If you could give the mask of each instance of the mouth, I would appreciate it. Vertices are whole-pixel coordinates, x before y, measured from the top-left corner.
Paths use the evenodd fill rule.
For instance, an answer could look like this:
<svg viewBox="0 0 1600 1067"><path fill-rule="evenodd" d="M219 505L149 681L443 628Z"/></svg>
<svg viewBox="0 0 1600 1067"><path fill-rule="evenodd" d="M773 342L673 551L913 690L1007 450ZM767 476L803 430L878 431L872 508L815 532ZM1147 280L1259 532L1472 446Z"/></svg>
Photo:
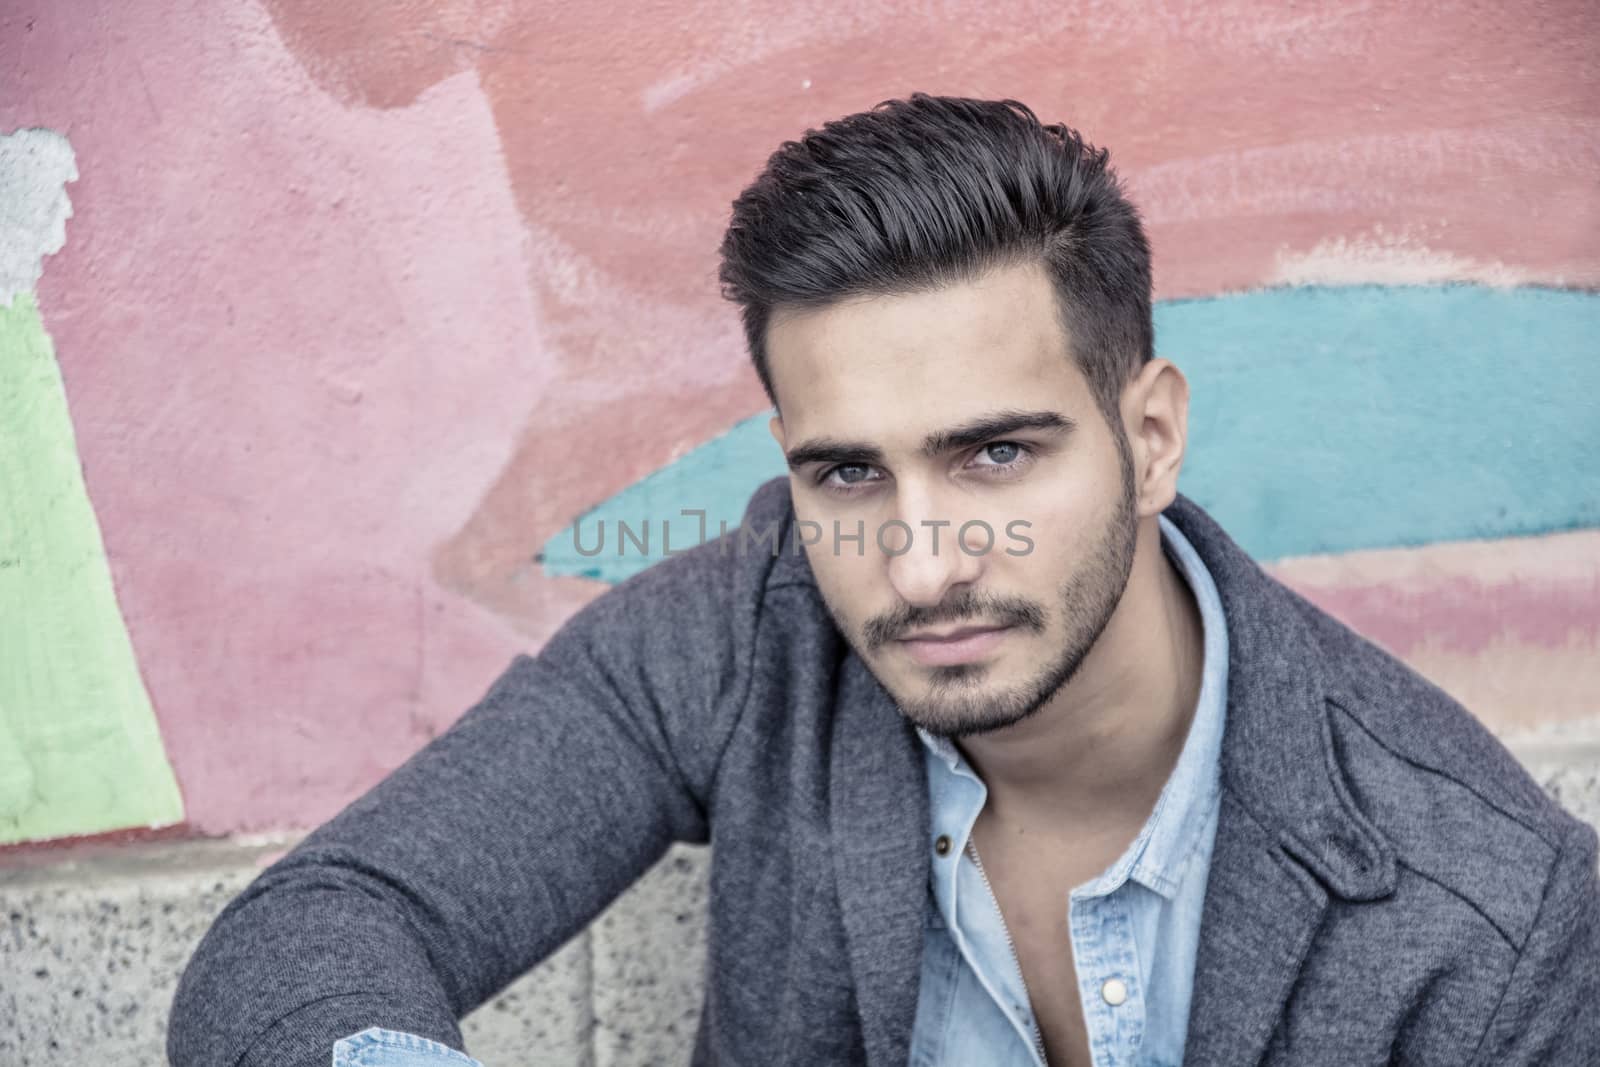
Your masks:
<svg viewBox="0 0 1600 1067"><path fill-rule="evenodd" d="M899 639L896 643L906 650L912 659L924 666L949 666L974 662L992 653L1012 630L1010 626L963 626L940 632L924 631Z"/></svg>

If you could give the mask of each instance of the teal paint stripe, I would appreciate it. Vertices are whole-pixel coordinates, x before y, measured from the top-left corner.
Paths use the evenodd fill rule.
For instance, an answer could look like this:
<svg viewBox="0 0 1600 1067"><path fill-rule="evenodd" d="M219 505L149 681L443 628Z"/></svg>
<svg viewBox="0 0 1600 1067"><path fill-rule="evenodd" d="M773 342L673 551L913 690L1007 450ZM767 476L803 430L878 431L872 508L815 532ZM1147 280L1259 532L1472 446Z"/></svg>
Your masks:
<svg viewBox="0 0 1600 1067"><path fill-rule="evenodd" d="M771 410L738 422L729 430L623 490L550 539L542 550L543 565L548 574L587 577L615 583L663 557L666 546L676 551L699 542L702 528L701 520L682 511L705 510L704 531L708 540L724 530L736 528L751 494L761 483L787 472L783 456L767 429ZM624 522L637 538L648 530L648 555L619 533L618 524Z"/></svg>
<svg viewBox="0 0 1600 1067"><path fill-rule="evenodd" d="M1304 287L1162 303L1156 308L1157 352L1181 366L1191 383L1190 445L1181 482L1182 490L1211 511L1246 549L1260 559L1458 540L1493 539L1600 525L1600 294L1531 288L1505 290L1453 284L1429 287ZM682 508L705 508L713 536L719 519L735 526L753 489L785 469L762 414L747 420L606 501L575 526L585 548L595 547L598 521L606 520L604 550L592 559L576 552L573 527L550 539L543 556L547 572L618 581L661 557L662 522L669 519L673 550L697 540L699 520L678 516ZM652 538L648 555L629 541L618 555L617 520L637 531L648 519Z"/></svg>

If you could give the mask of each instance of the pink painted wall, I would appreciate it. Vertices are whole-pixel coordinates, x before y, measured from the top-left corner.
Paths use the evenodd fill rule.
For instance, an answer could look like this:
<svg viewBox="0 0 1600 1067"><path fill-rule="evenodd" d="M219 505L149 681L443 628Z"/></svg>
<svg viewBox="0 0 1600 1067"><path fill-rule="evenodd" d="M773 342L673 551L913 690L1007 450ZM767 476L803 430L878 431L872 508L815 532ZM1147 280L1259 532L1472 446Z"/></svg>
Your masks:
<svg viewBox="0 0 1600 1067"><path fill-rule="evenodd" d="M394 5L370 0L165 0L140 4L22 0L0 19L0 129L46 125L72 140L80 173L66 248L46 263L38 299L65 376L88 488L104 532L120 603L196 831L248 831L317 823L461 713L517 649L534 646L601 586L542 576L529 557L579 513L764 405L730 311L715 294L715 252L728 204L778 143L821 121L912 90L1016 98L1110 146L1151 226L1160 297L1206 294L1279 282L1467 280L1600 286L1600 7L1582 0L1505 5L1189 4L1158 13L1142 2L954 4L930 19L921 5L884 1L824 15L773 2L610 8L513 0ZM1304 578L1332 607L1381 622L1393 617L1347 568ZM1459 647L1421 618L1388 635L1409 648ZM1589 580L1590 546L1553 596Z"/></svg>

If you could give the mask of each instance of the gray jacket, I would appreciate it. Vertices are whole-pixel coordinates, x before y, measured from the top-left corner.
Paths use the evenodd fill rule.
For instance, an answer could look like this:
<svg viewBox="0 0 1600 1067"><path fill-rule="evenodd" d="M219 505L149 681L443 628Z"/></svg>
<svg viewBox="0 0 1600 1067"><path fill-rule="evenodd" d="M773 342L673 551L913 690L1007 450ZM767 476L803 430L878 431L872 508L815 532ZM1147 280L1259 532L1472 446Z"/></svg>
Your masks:
<svg viewBox="0 0 1600 1067"><path fill-rule="evenodd" d="M569 939L676 841L712 842L708 975L695 1064L905 1064L915 1009L929 860L927 796L920 747L906 720L832 626L807 563L784 531L781 552L739 551L736 534L671 558L604 594L567 623L536 657L520 655L459 722L270 868L223 911L182 977L171 1020L169 1051L178 1067L326 1067L335 1039L376 1024L461 1046L456 1020ZM1445 694L1263 573L1197 506L1181 497L1167 512L1201 555L1222 596L1229 626L1229 687L1219 826L1204 907L1186 1052L1187 1064L1361 1065L1600 1064L1600 903L1594 830L1558 808L1491 734ZM792 524L786 479L773 480L752 497L745 525Z"/></svg>

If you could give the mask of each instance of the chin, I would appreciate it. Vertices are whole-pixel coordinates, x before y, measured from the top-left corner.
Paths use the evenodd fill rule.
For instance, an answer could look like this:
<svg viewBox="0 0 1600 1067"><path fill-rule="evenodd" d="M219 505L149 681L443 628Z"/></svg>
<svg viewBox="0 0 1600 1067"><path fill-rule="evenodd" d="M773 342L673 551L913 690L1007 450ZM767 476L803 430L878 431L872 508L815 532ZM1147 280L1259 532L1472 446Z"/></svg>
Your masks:
<svg viewBox="0 0 1600 1067"><path fill-rule="evenodd" d="M996 679L990 679L983 668L969 665L959 668L938 668L944 679L890 691L903 715L914 724L935 735L955 739L987 733L1013 725L1029 717L1043 705L1036 686L1024 683L1008 685ZM962 672L956 677L950 677L952 671Z"/></svg>
<svg viewBox="0 0 1600 1067"><path fill-rule="evenodd" d="M959 707L931 707L924 705L908 708L902 705L901 711L909 721L936 736L956 740L987 734L1017 724L1031 715L1035 709L1012 710L1005 713L997 712L992 706L983 708Z"/></svg>

